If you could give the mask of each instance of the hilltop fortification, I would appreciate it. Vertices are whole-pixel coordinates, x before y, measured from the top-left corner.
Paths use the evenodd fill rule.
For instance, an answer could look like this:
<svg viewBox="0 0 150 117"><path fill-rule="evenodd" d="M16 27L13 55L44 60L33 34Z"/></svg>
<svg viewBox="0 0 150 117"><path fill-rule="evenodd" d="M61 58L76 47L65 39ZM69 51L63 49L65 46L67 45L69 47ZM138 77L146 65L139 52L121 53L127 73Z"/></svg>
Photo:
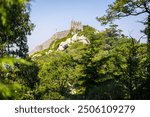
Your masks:
<svg viewBox="0 0 150 117"><path fill-rule="evenodd" d="M71 23L71 30L76 31L83 31L83 26L81 22L72 20Z"/></svg>
<svg viewBox="0 0 150 117"><path fill-rule="evenodd" d="M63 38L67 36L70 32L70 31L74 31L72 32L75 33L78 31L82 31L83 30L83 26L81 22L75 21L72 20L70 26L71 24L71 28L68 30L63 31L55 33L51 38L41 44L37 46L29 53L30 55L36 52L44 50L48 48L52 41L53 42L55 40Z"/></svg>

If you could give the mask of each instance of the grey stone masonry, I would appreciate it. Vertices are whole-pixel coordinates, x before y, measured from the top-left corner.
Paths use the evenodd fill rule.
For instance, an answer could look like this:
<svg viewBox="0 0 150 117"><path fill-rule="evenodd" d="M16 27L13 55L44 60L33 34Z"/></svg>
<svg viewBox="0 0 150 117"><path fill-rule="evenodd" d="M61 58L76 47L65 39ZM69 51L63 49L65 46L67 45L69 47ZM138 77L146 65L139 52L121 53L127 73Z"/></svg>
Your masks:
<svg viewBox="0 0 150 117"><path fill-rule="evenodd" d="M72 20L71 23L71 29L74 31L83 31L83 26L81 22L76 21Z"/></svg>

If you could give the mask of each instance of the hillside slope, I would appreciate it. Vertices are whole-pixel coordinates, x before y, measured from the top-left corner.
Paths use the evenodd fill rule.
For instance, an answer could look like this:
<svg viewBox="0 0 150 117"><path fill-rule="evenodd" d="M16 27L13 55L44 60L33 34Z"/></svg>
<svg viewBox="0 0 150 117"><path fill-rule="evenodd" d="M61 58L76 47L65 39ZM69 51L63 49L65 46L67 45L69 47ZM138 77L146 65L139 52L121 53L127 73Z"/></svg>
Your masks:
<svg viewBox="0 0 150 117"><path fill-rule="evenodd" d="M70 24L70 29L58 32L54 34L51 38L39 45L34 48L29 54L32 55L32 54L43 50L48 49L51 44L52 43L60 39L67 37L70 37L68 36L70 33L70 36L80 31L83 31L83 26L81 22L75 21L72 20Z"/></svg>
<svg viewBox="0 0 150 117"><path fill-rule="evenodd" d="M83 26L83 30L73 31L71 29L67 36L60 39L55 39L52 41L47 49L40 51L35 53L30 56L33 61L38 64L39 70L38 77L40 78L40 82L38 86L38 98L41 99L141 99L143 87L142 87L146 79L146 74L143 74L147 68L143 66L146 61L146 48L145 44L141 44L135 40L123 35L120 30L115 27L108 28L103 31L98 31L92 27L88 26ZM133 93L135 97L132 97L132 93ZM85 39L84 41L81 39Z"/></svg>
<svg viewBox="0 0 150 117"><path fill-rule="evenodd" d="M65 37L69 34L70 30L66 30L64 31L58 32L54 34L51 38L39 45L34 48L30 53L31 56L33 53L47 49L51 43L52 42L55 40L60 39Z"/></svg>

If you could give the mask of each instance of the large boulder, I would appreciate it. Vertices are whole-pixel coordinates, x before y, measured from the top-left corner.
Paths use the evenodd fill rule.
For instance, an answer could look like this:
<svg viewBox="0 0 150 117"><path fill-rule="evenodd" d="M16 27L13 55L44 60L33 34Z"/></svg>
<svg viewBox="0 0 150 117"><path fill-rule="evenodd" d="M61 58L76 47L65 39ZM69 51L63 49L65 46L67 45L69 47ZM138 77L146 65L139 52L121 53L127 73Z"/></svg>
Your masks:
<svg viewBox="0 0 150 117"><path fill-rule="evenodd" d="M29 51L29 55L31 55L35 53L36 52L44 50L48 48L49 48L49 46L53 41L61 39L67 36L70 32L70 30L66 30L64 31L58 32L54 34L51 38L41 44L37 46L30 52Z"/></svg>
<svg viewBox="0 0 150 117"><path fill-rule="evenodd" d="M69 44L71 44L73 42L72 39L73 38L68 38L65 42Z"/></svg>
<svg viewBox="0 0 150 117"><path fill-rule="evenodd" d="M84 44L90 44L90 42L84 35L80 36L79 37L76 33L75 36L74 34L72 38L69 38L65 41L60 43L60 44L57 50L60 51L62 51L66 49L70 44L78 41L78 42L82 42Z"/></svg>
<svg viewBox="0 0 150 117"><path fill-rule="evenodd" d="M63 51L64 50L68 47L68 43L64 42L61 42L57 50Z"/></svg>
<svg viewBox="0 0 150 117"><path fill-rule="evenodd" d="M73 41L73 42L78 40L78 35L76 34L74 35L73 36L71 40Z"/></svg>
<svg viewBox="0 0 150 117"><path fill-rule="evenodd" d="M83 35L81 36L80 36L78 40L80 41L78 42L82 42L84 44L89 44L90 43L88 39Z"/></svg>

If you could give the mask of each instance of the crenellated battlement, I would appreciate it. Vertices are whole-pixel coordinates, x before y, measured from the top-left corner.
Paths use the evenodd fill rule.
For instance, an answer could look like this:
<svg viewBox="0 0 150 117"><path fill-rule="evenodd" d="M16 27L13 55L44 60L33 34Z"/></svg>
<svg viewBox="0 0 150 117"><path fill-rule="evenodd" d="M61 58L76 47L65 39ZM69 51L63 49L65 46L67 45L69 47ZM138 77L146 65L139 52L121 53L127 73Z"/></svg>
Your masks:
<svg viewBox="0 0 150 117"><path fill-rule="evenodd" d="M77 31L81 30L82 31L83 30L83 26L81 22L72 20L71 23L71 29L75 31Z"/></svg>

